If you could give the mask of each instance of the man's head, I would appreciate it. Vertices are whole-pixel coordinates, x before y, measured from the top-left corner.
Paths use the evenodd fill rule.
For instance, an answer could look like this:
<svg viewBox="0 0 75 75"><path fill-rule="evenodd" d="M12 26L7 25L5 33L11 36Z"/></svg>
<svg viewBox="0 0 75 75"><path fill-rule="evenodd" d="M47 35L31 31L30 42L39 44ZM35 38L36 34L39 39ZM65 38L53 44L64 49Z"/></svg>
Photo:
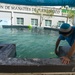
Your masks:
<svg viewBox="0 0 75 75"><path fill-rule="evenodd" d="M72 31L72 27L67 23L63 23L60 28L59 30L59 34L66 35L70 34Z"/></svg>

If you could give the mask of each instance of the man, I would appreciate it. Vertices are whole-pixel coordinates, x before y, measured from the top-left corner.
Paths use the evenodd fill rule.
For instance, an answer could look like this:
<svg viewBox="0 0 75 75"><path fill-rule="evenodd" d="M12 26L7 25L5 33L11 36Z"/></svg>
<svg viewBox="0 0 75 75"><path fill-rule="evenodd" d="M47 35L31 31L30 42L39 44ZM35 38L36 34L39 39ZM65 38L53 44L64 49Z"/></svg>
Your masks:
<svg viewBox="0 0 75 75"><path fill-rule="evenodd" d="M59 37L56 42L55 52L57 56L59 53L59 51L57 50L61 40L66 40L69 44L71 47L67 53L67 54L61 57L62 60L61 60L63 64L69 64L70 62L70 58L74 55L75 51L75 26L71 27L68 23L63 23L60 28L59 31L60 36Z"/></svg>

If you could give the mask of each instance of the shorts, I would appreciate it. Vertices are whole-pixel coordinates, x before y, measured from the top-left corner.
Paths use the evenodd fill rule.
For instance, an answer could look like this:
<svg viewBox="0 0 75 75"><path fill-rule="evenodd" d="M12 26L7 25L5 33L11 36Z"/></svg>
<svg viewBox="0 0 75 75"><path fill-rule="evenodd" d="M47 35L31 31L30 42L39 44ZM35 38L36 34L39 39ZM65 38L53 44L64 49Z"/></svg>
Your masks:
<svg viewBox="0 0 75 75"><path fill-rule="evenodd" d="M58 57L66 56L69 51L71 47L69 46L59 46L59 53ZM75 52L71 57L71 59L75 60Z"/></svg>

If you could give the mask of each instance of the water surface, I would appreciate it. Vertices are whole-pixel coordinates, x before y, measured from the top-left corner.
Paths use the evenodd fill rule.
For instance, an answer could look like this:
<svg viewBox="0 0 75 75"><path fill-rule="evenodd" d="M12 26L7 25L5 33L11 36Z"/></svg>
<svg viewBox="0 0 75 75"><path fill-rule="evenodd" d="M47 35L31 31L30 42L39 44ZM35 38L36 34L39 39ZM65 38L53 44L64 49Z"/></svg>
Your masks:
<svg viewBox="0 0 75 75"><path fill-rule="evenodd" d="M52 58L57 57L54 52L55 44L56 41L59 35L57 31L47 30L39 29L35 29L37 28L30 30L32 29L26 29L28 28L22 29L9 29L11 28L6 29L0 28L0 44L6 44L11 43L16 44L16 48L17 56L15 57L19 58L17 57L22 58ZM68 43L65 41L64 42L62 41L63 42L59 45L64 45Z"/></svg>

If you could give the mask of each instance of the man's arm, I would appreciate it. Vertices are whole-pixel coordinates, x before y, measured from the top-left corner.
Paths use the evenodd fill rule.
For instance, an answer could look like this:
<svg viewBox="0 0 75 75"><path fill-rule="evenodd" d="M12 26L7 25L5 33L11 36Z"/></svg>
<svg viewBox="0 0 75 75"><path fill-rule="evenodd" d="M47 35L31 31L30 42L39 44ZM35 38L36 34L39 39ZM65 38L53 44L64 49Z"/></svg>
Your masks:
<svg viewBox="0 0 75 75"><path fill-rule="evenodd" d="M56 42L55 51L56 55L58 55L58 50L57 49L59 45L61 40L58 38Z"/></svg>

